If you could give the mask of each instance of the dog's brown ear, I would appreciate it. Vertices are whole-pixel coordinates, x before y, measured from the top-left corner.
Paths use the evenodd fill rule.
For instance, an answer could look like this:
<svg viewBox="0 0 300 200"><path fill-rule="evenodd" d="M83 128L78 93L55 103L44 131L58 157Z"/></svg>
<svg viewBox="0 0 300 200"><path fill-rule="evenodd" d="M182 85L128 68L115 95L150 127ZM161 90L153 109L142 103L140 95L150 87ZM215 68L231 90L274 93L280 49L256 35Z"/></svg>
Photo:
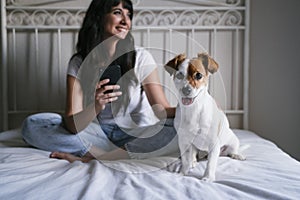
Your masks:
<svg viewBox="0 0 300 200"><path fill-rule="evenodd" d="M205 53L199 53L198 56L199 59L202 60L202 63L207 70L212 74L216 72L218 70L219 66L217 62L207 54Z"/></svg>
<svg viewBox="0 0 300 200"><path fill-rule="evenodd" d="M168 60L167 64L164 65L166 66L164 66L166 70L170 75L174 74L174 70L176 71L178 70L178 66L186 59L186 55L184 54L180 54L178 55L169 61Z"/></svg>

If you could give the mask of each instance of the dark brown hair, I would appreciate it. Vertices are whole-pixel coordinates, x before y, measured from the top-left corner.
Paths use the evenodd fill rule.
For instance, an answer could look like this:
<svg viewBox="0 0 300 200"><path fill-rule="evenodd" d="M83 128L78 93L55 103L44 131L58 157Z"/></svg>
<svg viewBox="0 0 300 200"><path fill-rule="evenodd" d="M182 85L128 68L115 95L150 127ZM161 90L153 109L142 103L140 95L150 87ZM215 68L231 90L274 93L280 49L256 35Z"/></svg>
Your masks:
<svg viewBox="0 0 300 200"><path fill-rule="evenodd" d="M130 16L129 16L131 21L133 17L133 6L131 0L93 0L90 5L87 11L81 28L79 32L78 38L77 49L77 55L79 54L83 59L98 45L104 40L104 34L105 17L112 9L114 7L121 3L123 4L124 8L129 10ZM135 58L136 54L134 50L134 40L132 35L129 31L125 39L121 40L118 42L115 55L119 56L114 59L113 64L117 64L121 66L122 74L124 74L135 66Z"/></svg>

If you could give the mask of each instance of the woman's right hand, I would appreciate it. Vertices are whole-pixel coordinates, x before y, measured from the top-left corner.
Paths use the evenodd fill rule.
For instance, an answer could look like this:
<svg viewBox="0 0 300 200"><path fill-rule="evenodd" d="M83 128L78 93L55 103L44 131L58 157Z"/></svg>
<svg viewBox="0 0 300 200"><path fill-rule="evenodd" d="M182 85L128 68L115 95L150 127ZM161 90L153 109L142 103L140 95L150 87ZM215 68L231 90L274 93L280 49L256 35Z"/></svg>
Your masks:
<svg viewBox="0 0 300 200"><path fill-rule="evenodd" d="M114 91L120 89L120 86L118 85L104 85L108 83L109 83L109 79L105 79L103 80L98 82L97 86L96 84L95 99L95 108L97 113L105 109L105 105L108 103L110 103L117 100L118 98L118 97L122 95L122 92L120 91ZM113 92L105 93L106 91L110 91L108 90L113 90Z"/></svg>

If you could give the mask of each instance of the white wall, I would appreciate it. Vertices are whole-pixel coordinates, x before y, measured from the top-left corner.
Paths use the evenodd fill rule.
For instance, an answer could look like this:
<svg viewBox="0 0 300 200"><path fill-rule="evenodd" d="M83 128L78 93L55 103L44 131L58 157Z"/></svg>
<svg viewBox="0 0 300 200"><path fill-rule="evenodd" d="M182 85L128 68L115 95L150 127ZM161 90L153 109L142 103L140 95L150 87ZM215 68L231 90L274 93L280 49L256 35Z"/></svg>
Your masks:
<svg viewBox="0 0 300 200"><path fill-rule="evenodd" d="M300 87L300 28L299 24L300 20L300 0L251 0L251 34L250 83L250 129L256 132L262 136L271 140L294 157L300 160Z"/></svg>

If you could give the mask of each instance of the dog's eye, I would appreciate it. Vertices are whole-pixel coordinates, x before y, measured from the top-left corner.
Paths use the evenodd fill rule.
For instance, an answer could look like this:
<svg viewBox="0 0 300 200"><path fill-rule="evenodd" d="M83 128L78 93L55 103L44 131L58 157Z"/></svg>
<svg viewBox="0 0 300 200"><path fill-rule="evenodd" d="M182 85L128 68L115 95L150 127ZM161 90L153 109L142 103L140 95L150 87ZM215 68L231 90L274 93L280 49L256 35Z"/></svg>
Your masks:
<svg viewBox="0 0 300 200"><path fill-rule="evenodd" d="M196 80L200 80L203 76L201 73L197 72L194 76L194 77Z"/></svg>
<svg viewBox="0 0 300 200"><path fill-rule="evenodd" d="M182 72L178 72L175 77L180 80L184 79L184 74Z"/></svg>

